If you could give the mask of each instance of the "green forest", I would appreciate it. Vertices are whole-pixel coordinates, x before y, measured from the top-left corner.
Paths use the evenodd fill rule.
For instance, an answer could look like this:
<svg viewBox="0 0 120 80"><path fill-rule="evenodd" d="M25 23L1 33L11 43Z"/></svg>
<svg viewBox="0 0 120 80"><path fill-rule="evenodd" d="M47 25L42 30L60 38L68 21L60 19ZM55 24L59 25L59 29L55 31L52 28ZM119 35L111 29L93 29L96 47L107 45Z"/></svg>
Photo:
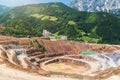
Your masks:
<svg viewBox="0 0 120 80"><path fill-rule="evenodd" d="M42 35L42 30L45 29L49 31L54 34L68 36L69 41L70 40L81 41L85 41L93 43L100 43L115 44L119 44L120 42L120 34L119 36L120 30L120 16L112 14L100 12L81 12L73 9L69 7L62 3L43 3L39 4L35 4L16 7L5 13L1 15L0 16L0 23L3 24L4 24L5 28L0 34L7 35L18 37L25 37L28 35L41 37Z"/></svg>

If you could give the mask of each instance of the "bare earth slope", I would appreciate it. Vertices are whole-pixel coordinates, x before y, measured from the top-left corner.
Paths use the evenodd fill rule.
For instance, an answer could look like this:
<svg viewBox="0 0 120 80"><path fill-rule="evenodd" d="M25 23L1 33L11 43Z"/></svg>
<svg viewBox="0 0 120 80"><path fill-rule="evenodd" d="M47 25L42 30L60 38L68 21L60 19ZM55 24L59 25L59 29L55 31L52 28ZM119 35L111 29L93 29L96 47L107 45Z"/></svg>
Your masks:
<svg viewBox="0 0 120 80"><path fill-rule="evenodd" d="M56 41L44 40L40 38L19 38L3 36L0 35L0 80L78 80L120 80L120 76L119 78L120 72L120 45L96 44L84 43L83 43L71 41ZM94 51L98 52L97 54L85 55L79 54L83 51ZM33 71L34 73L30 72ZM41 75L45 74L44 75L44 76ZM49 77L46 76L50 75L49 76ZM11 64L12 66L9 65ZM114 54L114 58L113 56ZM27 68L27 72L26 70Z"/></svg>

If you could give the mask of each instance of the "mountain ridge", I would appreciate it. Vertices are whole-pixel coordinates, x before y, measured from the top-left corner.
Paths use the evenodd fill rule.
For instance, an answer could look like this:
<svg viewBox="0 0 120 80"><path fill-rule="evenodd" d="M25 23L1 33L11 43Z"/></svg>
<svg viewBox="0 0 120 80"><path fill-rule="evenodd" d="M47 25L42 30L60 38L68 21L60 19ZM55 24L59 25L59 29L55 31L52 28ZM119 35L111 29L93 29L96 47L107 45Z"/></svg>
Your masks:
<svg viewBox="0 0 120 80"><path fill-rule="evenodd" d="M74 8L80 11L94 12L105 12L117 14L120 14L120 12L116 10L119 10L120 8L120 0L73 0L70 5L70 7Z"/></svg>

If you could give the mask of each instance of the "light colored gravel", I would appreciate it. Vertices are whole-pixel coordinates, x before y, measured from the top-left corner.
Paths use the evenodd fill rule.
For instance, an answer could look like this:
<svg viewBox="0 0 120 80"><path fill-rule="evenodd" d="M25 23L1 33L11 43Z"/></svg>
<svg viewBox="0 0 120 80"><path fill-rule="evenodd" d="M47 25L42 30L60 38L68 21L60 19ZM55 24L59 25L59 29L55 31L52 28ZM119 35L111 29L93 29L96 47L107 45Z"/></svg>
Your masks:
<svg viewBox="0 0 120 80"><path fill-rule="evenodd" d="M104 80L120 80L120 76L118 75L114 75L110 77Z"/></svg>
<svg viewBox="0 0 120 80"><path fill-rule="evenodd" d="M78 79L65 78L66 77L57 76L47 77L35 74L26 72L18 71L20 70L12 69L5 66L7 65L1 64L0 65L0 80L76 80Z"/></svg>

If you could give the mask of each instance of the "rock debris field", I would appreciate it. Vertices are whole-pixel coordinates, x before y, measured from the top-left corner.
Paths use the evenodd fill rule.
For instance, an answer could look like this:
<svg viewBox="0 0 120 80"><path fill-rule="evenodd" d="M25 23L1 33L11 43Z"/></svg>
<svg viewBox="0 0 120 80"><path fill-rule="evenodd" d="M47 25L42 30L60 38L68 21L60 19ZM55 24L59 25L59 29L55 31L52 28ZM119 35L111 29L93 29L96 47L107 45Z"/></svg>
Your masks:
<svg viewBox="0 0 120 80"><path fill-rule="evenodd" d="M54 41L46 40L36 37L38 38L19 38L4 36L0 36L0 80L48 80L80 80L78 79L87 80L118 80L120 79L119 74L120 76L120 45L97 44L83 43L71 41Z"/></svg>

